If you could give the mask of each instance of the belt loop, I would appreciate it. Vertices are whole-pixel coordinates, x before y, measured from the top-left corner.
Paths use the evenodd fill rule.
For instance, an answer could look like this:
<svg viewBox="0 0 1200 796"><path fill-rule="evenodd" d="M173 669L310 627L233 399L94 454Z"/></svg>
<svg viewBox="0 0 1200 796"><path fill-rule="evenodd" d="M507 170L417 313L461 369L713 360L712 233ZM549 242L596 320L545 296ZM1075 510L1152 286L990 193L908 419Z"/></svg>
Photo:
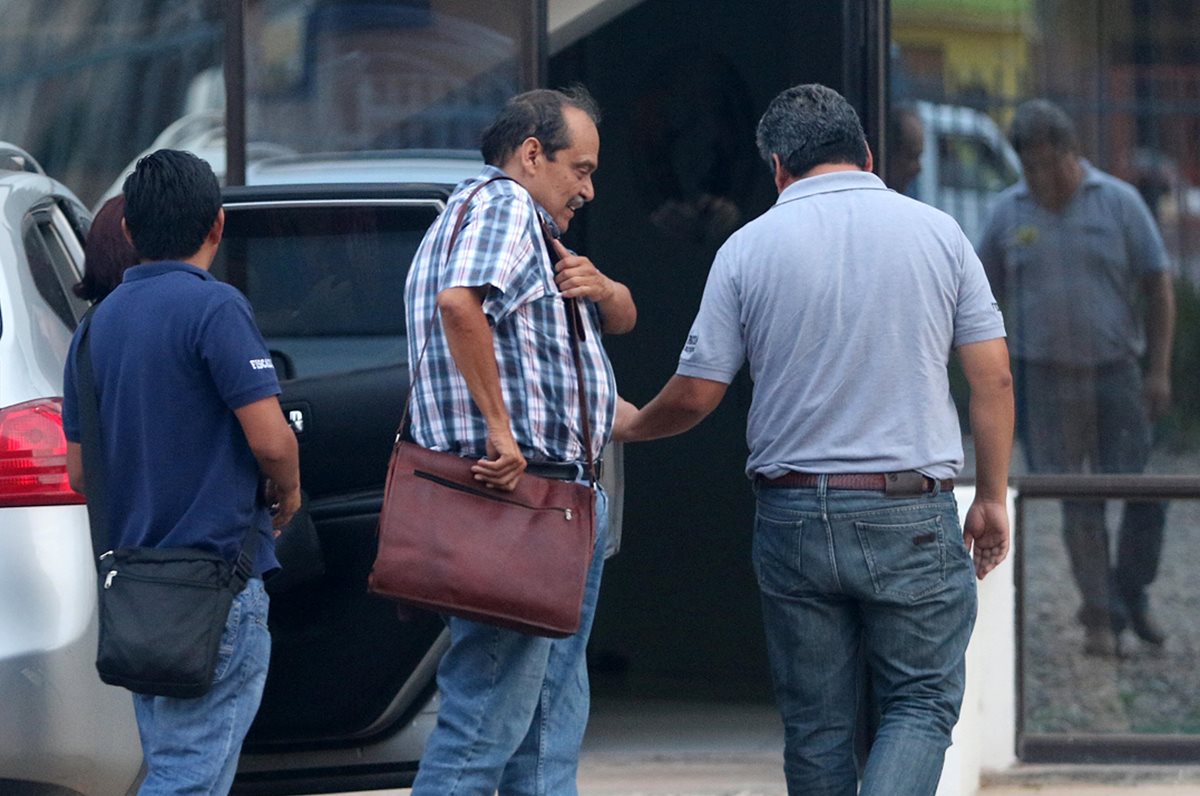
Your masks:
<svg viewBox="0 0 1200 796"><path fill-rule="evenodd" d="M817 496L822 499L826 498L828 493L828 480L829 476L825 473L818 474L817 491Z"/></svg>
<svg viewBox="0 0 1200 796"><path fill-rule="evenodd" d="M587 476L585 468L585 463L581 461L572 462L576 468L576 474L574 480L578 482L585 480Z"/></svg>
<svg viewBox="0 0 1200 796"><path fill-rule="evenodd" d="M941 479L935 478L930 478L932 484L931 497L935 498L940 495L941 489L942 484Z"/></svg>

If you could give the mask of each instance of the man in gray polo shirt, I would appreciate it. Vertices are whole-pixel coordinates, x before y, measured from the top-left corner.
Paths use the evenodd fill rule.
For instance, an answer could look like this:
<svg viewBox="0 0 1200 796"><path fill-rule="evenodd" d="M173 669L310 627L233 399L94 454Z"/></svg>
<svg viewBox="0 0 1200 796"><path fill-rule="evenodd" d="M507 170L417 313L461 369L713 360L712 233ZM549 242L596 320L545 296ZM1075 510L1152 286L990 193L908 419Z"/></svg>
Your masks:
<svg viewBox="0 0 1200 796"><path fill-rule="evenodd" d="M843 97L822 85L803 85L786 90L773 100L758 126L758 144L780 194L774 207L733 235L718 253L675 376L643 410L621 403L614 435L623 440L655 439L688 430L712 411L745 361L755 384L747 431L750 454L746 469L757 495L753 561L760 587L772 674L786 729L785 773L792 796L841 796L857 792L854 741L860 658L868 665L882 715L863 775L860 794L934 794L964 689L964 655L975 617L975 583L1005 558L1009 541L1005 492L1014 418L1004 325L979 261L953 218L887 189L876 176L858 117ZM976 453L976 496L961 530L952 488L963 461L959 424L949 389L946 360L956 348L972 391L970 410Z"/></svg>
<svg viewBox="0 0 1200 796"><path fill-rule="evenodd" d="M1063 110L1044 100L1032 100L1018 107L1009 136L1022 162L1024 179L998 197L979 249L993 287L1011 318L1018 401L1018 432L1031 472L1141 473L1151 452L1152 422L1165 412L1171 399L1169 373L1174 313L1172 276L1164 244L1147 206L1133 187L1096 169L1079 155L1074 127ZM1125 505L1115 568L1111 570L1104 500L1063 501L1063 532L1073 574L1084 602L1077 616L1085 629L1084 652L1099 655L1118 653L1120 632L1128 623L1143 641L1158 646L1165 634L1149 612L1146 589L1155 578L1162 546L1166 504L1134 500ZM1145 355L1147 367L1144 379L1139 361Z"/></svg>

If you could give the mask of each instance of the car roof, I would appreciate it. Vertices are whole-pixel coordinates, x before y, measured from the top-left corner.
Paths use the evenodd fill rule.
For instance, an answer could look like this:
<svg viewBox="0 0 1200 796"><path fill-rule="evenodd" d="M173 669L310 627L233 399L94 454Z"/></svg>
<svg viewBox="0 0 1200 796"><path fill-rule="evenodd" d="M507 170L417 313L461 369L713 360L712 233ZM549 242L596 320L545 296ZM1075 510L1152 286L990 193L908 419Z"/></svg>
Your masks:
<svg viewBox="0 0 1200 796"><path fill-rule="evenodd" d="M417 149L301 154L286 147L268 142L250 141L247 145L246 183L251 186L352 185L376 183L436 185L453 187L463 180L478 174L483 165L482 157L477 150ZM226 172L224 124L223 114L213 111L185 115L169 125L148 148L131 161L95 204L97 209L110 197L120 193L126 176L133 171L139 158L162 147L188 151L209 162L223 185Z"/></svg>
<svg viewBox="0 0 1200 796"><path fill-rule="evenodd" d="M431 184L453 186L479 173L484 163L478 153L458 150L398 150L285 156L268 158L251 162L246 169L246 184L250 186L378 183Z"/></svg>

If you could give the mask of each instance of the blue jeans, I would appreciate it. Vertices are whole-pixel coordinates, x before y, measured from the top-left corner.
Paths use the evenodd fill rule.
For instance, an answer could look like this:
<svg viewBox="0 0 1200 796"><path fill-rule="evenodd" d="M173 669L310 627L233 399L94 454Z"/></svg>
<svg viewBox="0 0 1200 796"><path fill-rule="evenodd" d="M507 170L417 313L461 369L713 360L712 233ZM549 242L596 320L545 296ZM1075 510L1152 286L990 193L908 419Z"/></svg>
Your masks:
<svg viewBox="0 0 1200 796"><path fill-rule="evenodd" d="M439 665L437 681L441 699L436 727L426 744L412 796L491 796L498 790L502 796L570 796L577 793L576 780L579 751L591 704L585 653L599 592L607 533L607 496L601 488L596 489L596 539L584 595L580 630L569 638L555 639L534 636L454 617L447 618L452 644Z"/></svg>
<svg viewBox="0 0 1200 796"><path fill-rule="evenodd" d="M226 796L234 778L243 740L258 709L268 669L271 641L268 629L268 598L260 578L252 578L233 602L222 637L213 687L205 696L193 699L133 695L135 713L148 773L139 791L140 796L182 796L186 794Z"/></svg>
<svg viewBox="0 0 1200 796"><path fill-rule="evenodd" d="M778 702L785 726L785 774L791 796L921 796L934 794L959 711L965 683L964 655L977 612L973 567L964 543L952 493L890 499L876 492L828 490L823 486L809 489L758 488L753 550L754 567L760 587L769 657ZM882 717L858 789L854 750L860 655L866 665Z"/></svg>

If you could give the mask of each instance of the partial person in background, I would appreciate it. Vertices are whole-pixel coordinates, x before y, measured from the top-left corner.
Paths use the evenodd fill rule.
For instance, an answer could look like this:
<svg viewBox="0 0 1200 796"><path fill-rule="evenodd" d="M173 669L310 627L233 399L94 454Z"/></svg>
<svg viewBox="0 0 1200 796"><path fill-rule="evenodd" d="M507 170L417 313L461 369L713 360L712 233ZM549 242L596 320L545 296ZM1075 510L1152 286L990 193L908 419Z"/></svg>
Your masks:
<svg viewBox="0 0 1200 796"><path fill-rule="evenodd" d="M73 288L74 295L93 303L99 303L121 283L125 270L140 263L139 255L122 228L125 200L122 194L108 199L94 217L84 245L84 273L82 279Z"/></svg>
<svg viewBox="0 0 1200 796"><path fill-rule="evenodd" d="M887 186L899 193L905 193L919 174L922 168L921 161L924 150L924 126L915 108L910 105L896 105L889 114L887 140L888 156L885 162L885 170L884 181Z"/></svg>
<svg viewBox="0 0 1200 796"><path fill-rule="evenodd" d="M1152 447L1152 424L1166 413L1171 401L1170 364L1175 315L1172 270L1160 232L1146 204L1133 187L1097 169L1081 156L1073 123L1061 108L1045 100L1031 100L1018 107L1009 136L1022 164L1024 179L999 195L981 241L980 253L996 295L1004 302L1009 319L1017 389L1018 432L1031 473L1142 473ZM1110 553L1104 500L1068 500L1063 503L1063 534L1074 578L1083 599L1077 616L1085 631L1084 652L1093 655L1119 654L1121 631L1128 625L1148 645L1163 645L1166 633L1150 611L1147 589L1156 578L1163 541L1166 503L1130 500L1124 507L1114 567Z"/></svg>

